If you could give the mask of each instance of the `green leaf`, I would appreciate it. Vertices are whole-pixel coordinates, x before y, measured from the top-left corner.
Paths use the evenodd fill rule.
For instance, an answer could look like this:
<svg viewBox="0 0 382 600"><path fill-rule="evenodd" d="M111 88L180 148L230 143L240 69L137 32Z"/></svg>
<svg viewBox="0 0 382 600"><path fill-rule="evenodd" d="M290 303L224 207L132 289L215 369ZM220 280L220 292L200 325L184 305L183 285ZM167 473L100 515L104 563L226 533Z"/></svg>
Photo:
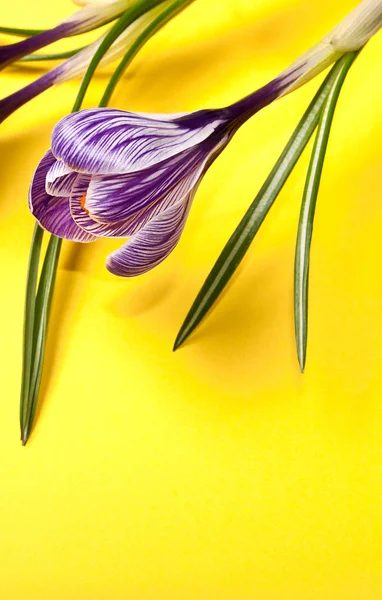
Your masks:
<svg viewBox="0 0 382 600"><path fill-rule="evenodd" d="M174 351L183 343L198 325L220 295L241 262L250 245L274 202L297 162L317 126L322 108L326 100L338 73L341 69L344 60L342 57L332 68L302 118L289 141L261 189L222 251L196 298L176 338L174 346Z"/></svg>
<svg viewBox="0 0 382 600"><path fill-rule="evenodd" d="M18 28L14 27L0 26L0 34L2 33L8 35L16 36L21 37L31 37L43 33L47 31L47 29ZM101 25L98 23L86 31L89 32L99 28L106 25L111 22L115 20L116 17L115 15L108 20L105 20ZM120 14L116 16L118 16L119 18ZM158 1L164 1L160 0Z"/></svg>
<svg viewBox="0 0 382 600"><path fill-rule="evenodd" d="M36 291L39 261L44 230L36 223L34 230L31 246L27 278L25 305L24 328L23 355L22 380L20 403L20 427L22 428L26 418L28 401L30 389L30 371L32 363L33 345L33 335L35 311Z"/></svg>
<svg viewBox="0 0 382 600"><path fill-rule="evenodd" d="M25 445L30 434L34 419L41 379L46 340L46 335L51 304L56 277L59 257L62 243L62 239L55 236L51 235L45 257L43 267L41 272L38 290L35 305L35 314L33 334L33 359L31 367L29 393L26 413L22 423L22 443Z"/></svg>
<svg viewBox="0 0 382 600"><path fill-rule="evenodd" d="M310 251L316 203L332 122L339 95L347 74L358 53L353 51L343 58L322 110L307 175L302 202L298 229L295 260L294 299L295 329L298 359L301 371L304 372L306 357L308 322L308 290Z"/></svg>
<svg viewBox="0 0 382 600"><path fill-rule="evenodd" d="M16 28L10 27L0 26L0 33L16 36L23 37L30 37L42 33L47 30L41 29L30 29Z"/></svg>
<svg viewBox="0 0 382 600"><path fill-rule="evenodd" d="M69 58L75 55L82 50L86 48L84 45L83 47L72 50L59 53L45 54L30 54L25 56L21 58L16 61L22 63L27 62L50 61L65 59Z"/></svg>

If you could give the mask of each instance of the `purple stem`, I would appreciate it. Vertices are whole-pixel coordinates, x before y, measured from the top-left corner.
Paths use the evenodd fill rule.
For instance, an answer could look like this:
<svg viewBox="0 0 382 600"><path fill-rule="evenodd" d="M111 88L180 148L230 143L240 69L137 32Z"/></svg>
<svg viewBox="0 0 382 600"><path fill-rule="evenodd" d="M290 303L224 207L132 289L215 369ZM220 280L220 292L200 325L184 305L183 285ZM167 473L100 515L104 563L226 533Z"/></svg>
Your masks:
<svg viewBox="0 0 382 600"><path fill-rule="evenodd" d="M17 109L49 88L55 83L57 77L62 71L63 65L59 65L28 85L5 98L0 101L0 124Z"/></svg>
<svg viewBox="0 0 382 600"><path fill-rule="evenodd" d="M285 92L294 82L300 78L304 71L305 62L297 66L280 75L264 86L240 100L225 108L200 110L178 118L177 121L185 123L189 127L200 127L204 125L208 125L213 119L221 119L221 126L217 130L229 130L232 136L240 126L247 120L263 108L285 93Z"/></svg>
<svg viewBox="0 0 382 600"><path fill-rule="evenodd" d="M62 38L70 35L79 23L64 23L54 28L33 36L21 41L8 45L0 46L0 70L9 64L22 57L46 46Z"/></svg>
<svg viewBox="0 0 382 600"><path fill-rule="evenodd" d="M235 126L239 126L263 108L271 103L280 96L302 75L304 65L299 65L295 70L288 70L288 72L277 77L264 86L228 107L225 110L227 117L235 122Z"/></svg>

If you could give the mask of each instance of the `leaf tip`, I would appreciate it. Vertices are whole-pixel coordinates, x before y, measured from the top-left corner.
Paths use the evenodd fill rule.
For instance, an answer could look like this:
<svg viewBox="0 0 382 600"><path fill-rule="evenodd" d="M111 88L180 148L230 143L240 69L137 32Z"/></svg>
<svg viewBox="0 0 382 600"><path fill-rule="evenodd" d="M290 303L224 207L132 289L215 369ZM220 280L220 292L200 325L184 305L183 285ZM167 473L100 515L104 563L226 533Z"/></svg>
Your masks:
<svg viewBox="0 0 382 600"><path fill-rule="evenodd" d="M30 431L28 427L24 427L26 428L22 430L21 435L21 442L23 447L25 447L28 441L30 433Z"/></svg>
<svg viewBox="0 0 382 600"><path fill-rule="evenodd" d="M304 374L305 370L305 355L299 355L298 358L299 365L301 374Z"/></svg>
<svg viewBox="0 0 382 600"><path fill-rule="evenodd" d="M184 340L183 335L182 337L181 333L180 331L176 338L173 347L173 352L175 352L182 344Z"/></svg>

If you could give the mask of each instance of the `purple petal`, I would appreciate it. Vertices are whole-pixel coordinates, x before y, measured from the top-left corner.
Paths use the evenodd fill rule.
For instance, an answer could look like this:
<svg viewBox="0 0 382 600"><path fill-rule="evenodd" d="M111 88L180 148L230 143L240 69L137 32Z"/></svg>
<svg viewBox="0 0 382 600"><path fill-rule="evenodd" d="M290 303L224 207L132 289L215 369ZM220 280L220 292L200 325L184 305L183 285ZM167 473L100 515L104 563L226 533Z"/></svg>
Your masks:
<svg viewBox="0 0 382 600"><path fill-rule="evenodd" d="M71 217L69 206L69 198L57 197L53 197L44 216L39 222L41 226L52 234L67 240L79 242L91 242L96 240L96 237L78 227Z"/></svg>
<svg viewBox="0 0 382 600"><path fill-rule="evenodd" d="M187 177L190 190L203 172L209 154L206 150L192 148L182 154L169 159L160 165L156 165L139 173L109 176L92 176L88 190L85 207L89 212L91 218L101 223L113 224L129 218L146 209L163 198L175 187Z"/></svg>
<svg viewBox="0 0 382 600"><path fill-rule="evenodd" d="M83 110L64 117L54 128L52 136L52 150L54 155L75 171L94 175L99 174L119 174L138 171L147 168L196 145L210 136L223 121L217 111L210 111L210 118L206 119L206 111L201 111L202 115L198 126L196 117L190 122L183 118L176 120L175 116L147 115L131 113L115 109L99 108Z"/></svg>
<svg viewBox="0 0 382 600"><path fill-rule="evenodd" d="M78 177L78 174L74 172L60 161L55 161L48 171L46 177L46 191L49 195L56 196L62 196L69 197L74 183Z"/></svg>
<svg viewBox="0 0 382 600"><path fill-rule="evenodd" d="M148 205L142 210L125 219L112 223L101 223L94 220L89 214L86 208L90 176L86 175L80 175L73 186L70 198L70 208L72 217L79 227L96 236L115 237L126 237L134 234L144 227L146 223L170 207L189 194L202 174L198 170L190 173L166 194L156 201Z"/></svg>
<svg viewBox="0 0 382 600"><path fill-rule="evenodd" d="M118 222L112 225L105 224L101 224L93 220L89 215L87 209L84 207L89 186L90 179L90 175L79 175L71 191L70 200L70 211L73 219L80 228L96 236L113 237L128 237L135 228L136 219L134 218Z"/></svg>
<svg viewBox="0 0 382 600"><path fill-rule="evenodd" d="M173 251L179 240L184 227L191 204L197 188L197 184L189 193L151 220L135 234L119 249L107 257L106 267L111 273L125 277L131 277L143 274L158 265Z"/></svg>
<svg viewBox="0 0 382 600"><path fill-rule="evenodd" d="M49 170L56 160L50 149L44 156L36 170L29 191L29 208L34 216L44 229L57 236L74 241L85 242L89 242L97 239L78 227L71 217L69 205L69 198L61 197L53 197L46 192L45 187L46 177Z"/></svg>

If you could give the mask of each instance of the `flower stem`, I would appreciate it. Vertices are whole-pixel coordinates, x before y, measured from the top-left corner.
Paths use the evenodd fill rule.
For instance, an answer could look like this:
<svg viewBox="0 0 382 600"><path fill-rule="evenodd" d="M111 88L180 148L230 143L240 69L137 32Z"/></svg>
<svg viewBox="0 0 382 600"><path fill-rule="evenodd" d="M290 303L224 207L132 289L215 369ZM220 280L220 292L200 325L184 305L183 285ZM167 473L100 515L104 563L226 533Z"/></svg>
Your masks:
<svg viewBox="0 0 382 600"><path fill-rule="evenodd" d="M316 203L332 122L339 95L348 72L356 57L359 52L352 52L345 56L341 68L338 72L322 110L307 175L301 207L296 247L295 262L294 291L294 303L295 329L298 358L301 372L304 372L306 357L308 321L308 290L310 255L310 251Z"/></svg>

